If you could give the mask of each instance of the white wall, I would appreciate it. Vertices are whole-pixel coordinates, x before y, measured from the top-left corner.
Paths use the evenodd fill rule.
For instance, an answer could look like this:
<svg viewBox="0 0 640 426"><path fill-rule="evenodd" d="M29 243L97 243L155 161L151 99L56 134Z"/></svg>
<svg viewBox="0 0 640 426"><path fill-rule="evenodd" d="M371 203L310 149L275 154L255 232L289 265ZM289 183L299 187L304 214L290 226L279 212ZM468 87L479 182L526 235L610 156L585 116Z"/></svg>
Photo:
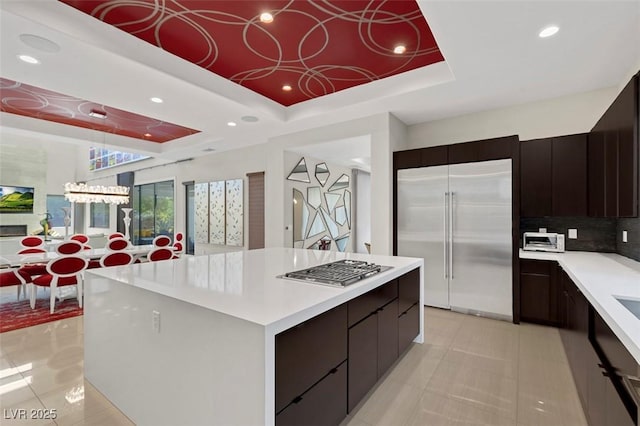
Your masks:
<svg viewBox="0 0 640 426"><path fill-rule="evenodd" d="M21 225L26 224L28 234L42 228L39 222L43 218L46 211L46 194L59 195L64 194L64 184L75 179L76 147L73 145L65 146L63 150L58 143L52 142L46 138L9 131L5 128L0 127L0 184L21 186L34 187L34 214L0 214L0 224L13 225Z"/></svg>
<svg viewBox="0 0 640 426"><path fill-rule="evenodd" d="M354 174L356 182L355 185L356 197L355 208L355 233L356 237L355 244L355 251L358 253L367 253L364 243L370 243L371 239L371 177L370 173L360 170L355 170Z"/></svg>
<svg viewBox="0 0 640 426"><path fill-rule="evenodd" d="M412 125L408 129L408 148L418 148L512 135L519 135L520 141L562 135L589 132L615 98L619 90L615 87L595 91L500 109L492 110L446 119Z"/></svg>

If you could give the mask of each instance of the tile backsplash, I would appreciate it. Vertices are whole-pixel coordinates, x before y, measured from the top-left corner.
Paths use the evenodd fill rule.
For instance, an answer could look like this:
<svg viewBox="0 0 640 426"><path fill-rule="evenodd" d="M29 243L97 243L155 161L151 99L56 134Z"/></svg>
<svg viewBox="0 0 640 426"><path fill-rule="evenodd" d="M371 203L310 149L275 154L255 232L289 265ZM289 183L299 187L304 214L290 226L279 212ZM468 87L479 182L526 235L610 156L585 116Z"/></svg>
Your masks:
<svg viewBox="0 0 640 426"><path fill-rule="evenodd" d="M565 235L565 248L569 251L582 251L613 252L617 252L616 235L618 235L617 228L618 219L606 218L574 217L544 217L540 218L520 218L520 239L521 241L523 232L536 232L541 228L546 228L547 232L560 233ZM568 239L568 229L577 229L577 239ZM522 240L519 245L522 247ZM632 257L625 254L625 256Z"/></svg>
<svg viewBox="0 0 640 426"><path fill-rule="evenodd" d="M616 243L618 253L622 255L640 262L640 218L622 218L617 220ZM624 243L622 240L622 233L625 229L627 232L628 242Z"/></svg>

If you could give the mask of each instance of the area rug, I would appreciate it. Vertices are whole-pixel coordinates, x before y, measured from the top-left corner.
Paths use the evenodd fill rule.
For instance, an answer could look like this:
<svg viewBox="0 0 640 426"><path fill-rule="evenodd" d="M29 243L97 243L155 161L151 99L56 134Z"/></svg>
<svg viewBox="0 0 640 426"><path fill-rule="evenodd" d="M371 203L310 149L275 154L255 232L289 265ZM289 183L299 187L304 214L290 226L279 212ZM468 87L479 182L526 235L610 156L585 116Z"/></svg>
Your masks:
<svg viewBox="0 0 640 426"><path fill-rule="evenodd" d="M5 301L0 304L0 333L6 332L45 323L82 315L83 311L79 306L76 297L56 302L54 314L50 314L49 299L47 296L46 300L39 297L36 302L36 308L32 310L28 300L22 300L14 302L9 302Z"/></svg>

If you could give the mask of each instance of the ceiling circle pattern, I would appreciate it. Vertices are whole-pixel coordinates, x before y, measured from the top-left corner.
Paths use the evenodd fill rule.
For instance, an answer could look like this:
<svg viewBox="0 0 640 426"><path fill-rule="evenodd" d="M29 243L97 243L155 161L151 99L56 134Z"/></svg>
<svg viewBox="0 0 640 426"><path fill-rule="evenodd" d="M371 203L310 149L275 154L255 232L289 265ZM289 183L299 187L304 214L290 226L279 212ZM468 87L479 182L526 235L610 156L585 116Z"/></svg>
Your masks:
<svg viewBox="0 0 640 426"><path fill-rule="evenodd" d="M266 0L262 1L248 0L59 0L71 6L179 57L287 106L439 62L445 60L415 0ZM270 23L260 22L260 14L270 12L275 19ZM406 45L406 53L399 55L393 52L398 44ZM282 91L283 85L292 85L293 91Z"/></svg>
<svg viewBox="0 0 640 426"><path fill-rule="evenodd" d="M61 94L4 78L0 78L0 111L99 131L159 143L166 142L200 132L199 131L104 105ZM96 118L90 115L91 112L97 112L107 115L104 119Z"/></svg>

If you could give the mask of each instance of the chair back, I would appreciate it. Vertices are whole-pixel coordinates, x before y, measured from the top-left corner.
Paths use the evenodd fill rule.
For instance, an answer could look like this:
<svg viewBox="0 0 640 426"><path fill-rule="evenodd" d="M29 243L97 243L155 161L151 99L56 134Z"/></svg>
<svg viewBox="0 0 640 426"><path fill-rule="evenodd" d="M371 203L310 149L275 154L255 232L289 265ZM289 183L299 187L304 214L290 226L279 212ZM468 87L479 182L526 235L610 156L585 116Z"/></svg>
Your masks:
<svg viewBox="0 0 640 426"><path fill-rule="evenodd" d="M47 251L46 249L37 247L32 247L34 248L26 248L19 251L16 253L19 255L29 254L46 253Z"/></svg>
<svg viewBox="0 0 640 426"><path fill-rule="evenodd" d="M113 238L108 241L106 246L107 250L112 251L120 251L125 250L128 246L129 248L129 242L123 238Z"/></svg>
<svg viewBox="0 0 640 426"><path fill-rule="evenodd" d="M168 260L173 258L173 250L165 247L158 247L149 252L147 259L152 262L157 261Z"/></svg>
<svg viewBox="0 0 640 426"><path fill-rule="evenodd" d="M20 244L23 248L27 249L36 248L42 248L44 245L44 239L38 236L26 236L21 239Z"/></svg>
<svg viewBox="0 0 640 426"><path fill-rule="evenodd" d="M171 238L166 235L157 235L153 240L153 245L156 247L167 247L171 245Z"/></svg>
<svg viewBox="0 0 640 426"><path fill-rule="evenodd" d="M59 244L56 248L56 252L61 256L67 256L76 254L80 252L84 249L83 245L77 241L70 240Z"/></svg>
<svg viewBox="0 0 640 426"><path fill-rule="evenodd" d="M183 253L184 249L183 244L184 234L181 232L179 232L175 234L174 243L173 248L174 246L174 254L179 256L179 255Z"/></svg>
<svg viewBox="0 0 640 426"><path fill-rule="evenodd" d="M116 251L114 252L105 254L101 257L100 262L100 266L103 267L115 266L128 265L133 263L134 259L132 255L127 252L122 252Z"/></svg>
<svg viewBox="0 0 640 426"><path fill-rule="evenodd" d="M87 268L88 264L88 260L86 258L70 255L60 257L51 261L47 265L47 271L51 276L66 277L75 276Z"/></svg>
<svg viewBox="0 0 640 426"><path fill-rule="evenodd" d="M88 235L82 234L75 234L70 237L70 240L75 241L76 241L82 244L83 248L83 249L88 250L92 247L88 245L89 239Z"/></svg>
<svg viewBox="0 0 640 426"><path fill-rule="evenodd" d="M123 238L125 237L124 234L123 234L119 232L117 232L110 234L108 237L109 240L116 238Z"/></svg>

